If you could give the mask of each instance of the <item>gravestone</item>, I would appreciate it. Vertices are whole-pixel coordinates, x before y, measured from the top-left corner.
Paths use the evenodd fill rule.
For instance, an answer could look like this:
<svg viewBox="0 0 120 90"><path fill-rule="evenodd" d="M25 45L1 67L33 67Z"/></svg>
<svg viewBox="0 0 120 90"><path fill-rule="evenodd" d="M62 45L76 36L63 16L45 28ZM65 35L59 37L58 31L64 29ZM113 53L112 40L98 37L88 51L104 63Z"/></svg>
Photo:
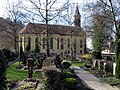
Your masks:
<svg viewBox="0 0 120 90"><path fill-rule="evenodd" d="M53 62L52 58L48 57L43 61L42 70L42 76L44 80L45 78L45 73L47 70L51 70L60 71L60 69L56 68L55 64Z"/></svg>
<svg viewBox="0 0 120 90"><path fill-rule="evenodd" d="M105 71L105 67L107 63L105 61L103 65L104 65L104 69Z"/></svg>
<svg viewBox="0 0 120 90"><path fill-rule="evenodd" d="M28 58L27 60L28 70L28 77L31 78L32 78L33 68L34 60L32 58Z"/></svg>
<svg viewBox="0 0 120 90"><path fill-rule="evenodd" d="M115 75L115 73L116 63L114 61L113 66L113 75Z"/></svg>

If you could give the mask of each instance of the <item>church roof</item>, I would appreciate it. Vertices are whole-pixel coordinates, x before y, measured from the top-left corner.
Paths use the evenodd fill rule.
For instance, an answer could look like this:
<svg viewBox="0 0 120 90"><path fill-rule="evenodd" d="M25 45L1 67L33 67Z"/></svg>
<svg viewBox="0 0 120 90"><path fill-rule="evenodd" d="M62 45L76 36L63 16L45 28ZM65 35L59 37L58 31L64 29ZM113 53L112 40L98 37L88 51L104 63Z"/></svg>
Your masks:
<svg viewBox="0 0 120 90"><path fill-rule="evenodd" d="M67 35L71 35L71 34L75 36L81 36L85 34L85 33L81 27L70 26L56 25L50 25L49 23L48 28L48 33L51 34ZM46 32L46 25L44 24L40 24L30 23L22 29L19 33L20 34L45 34Z"/></svg>

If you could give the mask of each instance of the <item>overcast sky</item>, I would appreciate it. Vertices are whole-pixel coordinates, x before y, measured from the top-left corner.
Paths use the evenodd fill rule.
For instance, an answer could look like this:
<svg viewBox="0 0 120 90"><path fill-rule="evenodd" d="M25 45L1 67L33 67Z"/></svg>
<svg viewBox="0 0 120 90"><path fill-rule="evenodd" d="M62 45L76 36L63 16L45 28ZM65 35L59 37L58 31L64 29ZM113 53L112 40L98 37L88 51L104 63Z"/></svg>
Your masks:
<svg viewBox="0 0 120 90"><path fill-rule="evenodd" d="M0 17L4 17L3 16L5 12L5 8L7 3L7 0L0 0ZM74 3L78 3L80 5L82 3L84 3L82 2L86 0L69 0L72 1ZM16 0L8 0L11 1L18 1ZM25 0L25 1L26 1L27 0ZM62 1L63 3L63 0Z"/></svg>

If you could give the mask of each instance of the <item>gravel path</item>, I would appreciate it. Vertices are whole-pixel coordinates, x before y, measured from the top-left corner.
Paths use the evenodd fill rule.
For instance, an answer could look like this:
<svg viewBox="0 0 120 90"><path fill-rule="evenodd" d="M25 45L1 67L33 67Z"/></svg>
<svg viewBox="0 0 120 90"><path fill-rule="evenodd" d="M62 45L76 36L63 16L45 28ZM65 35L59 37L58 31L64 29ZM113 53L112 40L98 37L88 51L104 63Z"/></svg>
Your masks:
<svg viewBox="0 0 120 90"><path fill-rule="evenodd" d="M84 70L77 67L74 67L74 71L78 77L82 80L90 87L95 90L120 90L120 89L119 89L115 87L113 87L105 83L100 82L100 80L96 77L95 76L90 74L86 71L84 71Z"/></svg>

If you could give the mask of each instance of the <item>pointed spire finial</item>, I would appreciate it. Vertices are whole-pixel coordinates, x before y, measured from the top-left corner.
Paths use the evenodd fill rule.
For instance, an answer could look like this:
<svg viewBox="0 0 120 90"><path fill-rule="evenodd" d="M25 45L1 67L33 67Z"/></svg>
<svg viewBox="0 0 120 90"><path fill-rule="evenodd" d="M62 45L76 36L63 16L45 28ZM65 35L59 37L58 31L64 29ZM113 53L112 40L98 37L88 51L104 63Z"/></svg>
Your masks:
<svg viewBox="0 0 120 90"><path fill-rule="evenodd" d="M81 16L79 10L78 3L76 3L76 9L75 14L75 18L74 22L75 26L80 26L81 20Z"/></svg>
<svg viewBox="0 0 120 90"><path fill-rule="evenodd" d="M79 12L78 3L76 3L76 14L81 14Z"/></svg>

